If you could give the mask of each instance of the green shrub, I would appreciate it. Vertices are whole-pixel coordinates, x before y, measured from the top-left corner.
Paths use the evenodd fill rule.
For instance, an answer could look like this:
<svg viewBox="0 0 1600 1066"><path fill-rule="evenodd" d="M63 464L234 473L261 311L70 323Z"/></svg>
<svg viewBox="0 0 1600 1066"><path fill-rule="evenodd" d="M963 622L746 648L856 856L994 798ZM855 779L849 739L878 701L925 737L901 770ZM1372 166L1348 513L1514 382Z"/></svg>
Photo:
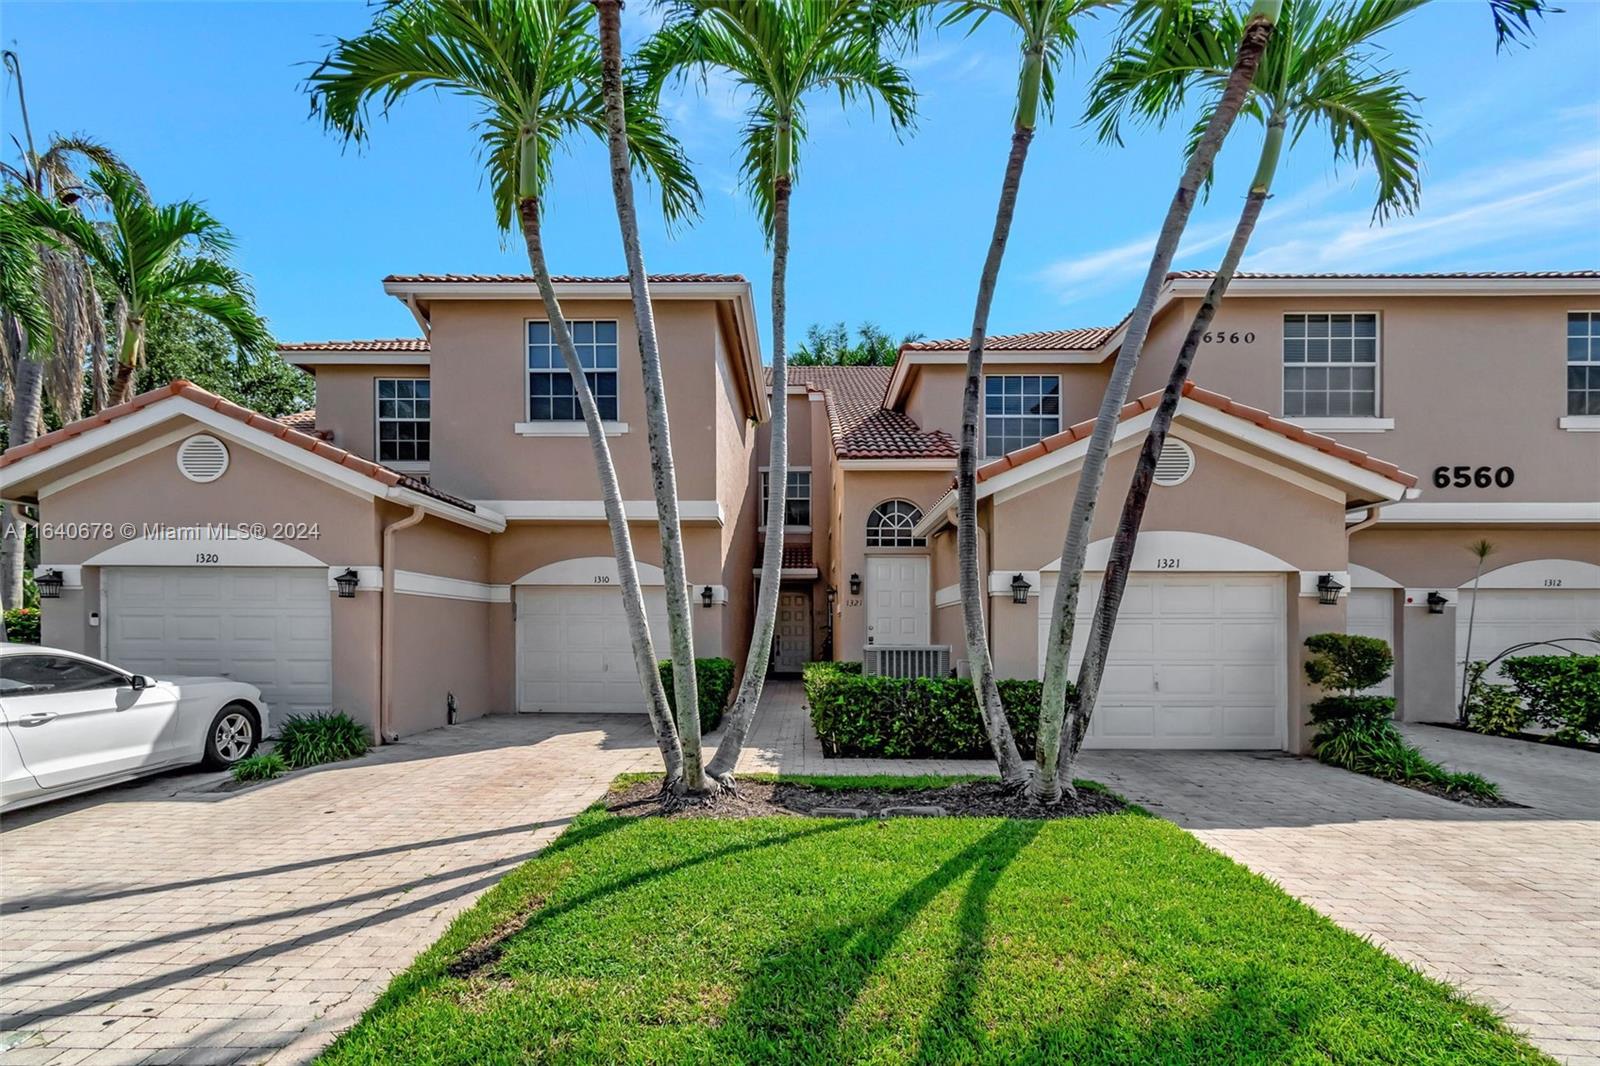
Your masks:
<svg viewBox="0 0 1600 1066"><path fill-rule="evenodd" d="M12 643L40 644L41 613L37 607L20 607L4 611L5 639Z"/></svg>
<svg viewBox="0 0 1600 1066"><path fill-rule="evenodd" d="M364 754L372 745L372 738L368 728L339 711L305 715L290 715L280 726L276 754L280 755L289 767L297 769L324 763L354 758Z"/></svg>
<svg viewBox="0 0 1600 1066"><path fill-rule="evenodd" d="M695 659L696 682L701 729L704 734L717 728L727 707L734 687L735 665L731 659L716 657ZM658 667L669 705L676 711L672 668L670 658L659 661Z"/></svg>
<svg viewBox="0 0 1600 1066"><path fill-rule="evenodd" d="M863 676L860 663L819 662L807 665L803 677L812 722L827 756L869 756L894 758L987 757L991 754L969 678L892 678ZM1001 679L997 684L1019 749L1025 757L1032 758L1043 686L1035 680Z"/></svg>
<svg viewBox="0 0 1600 1066"><path fill-rule="evenodd" d="M288 771L290 767L281 754L276 751L257 754L236 762L231 769L233 779L239 783L271 780Z"/></svg>
<svg viewBox="0 0 1600 1066"><path fill-rule="evenodd" d="M1600 740L1600 656L1553 655L1513 657L1500 663L1501 673L1511 681L1531 718L1554 730L1558 738L1570 741Z"/></svg>
<svg viewBox="0 0 1600 1066"><path fill-rule="evenodd" d="M1530 717L1515 689L1508 685L1484 682L1480 680L1488 665L1486 661L1476 661L1469 667L1468 697L1466 703L1466 724L1470 729L1487 735L1512 736L1524 730Z"/></svg>
<svg viewBox="0 0 1600 1066"><path fill-rule="evenodd" d="M1329 632L1312 635L1305 640L1305 646L1313 653L1304 664L1307 677L1314 684L1336 693L1353 694L1380 684L1389 677L1393 666L1393 654L1388 643L1378 638L1342 633Z"/></svg>

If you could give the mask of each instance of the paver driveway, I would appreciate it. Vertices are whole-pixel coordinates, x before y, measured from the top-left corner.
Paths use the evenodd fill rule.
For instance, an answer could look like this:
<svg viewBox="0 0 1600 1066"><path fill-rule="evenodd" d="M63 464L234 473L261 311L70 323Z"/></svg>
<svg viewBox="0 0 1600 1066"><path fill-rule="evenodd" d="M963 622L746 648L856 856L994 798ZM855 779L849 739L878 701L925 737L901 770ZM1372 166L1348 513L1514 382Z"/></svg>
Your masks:
<svg viewBox="0 0 1600 1066"><path fill-rule="evenodd" d="M398 970L438 936L450 919L513 867L549 841L619 773L656 764L654 745L642 719L546 716L490 718L408 739L363 758L233 793L202 791L223 777L199 773L169 775L8 816L0 841L0 1014L5 1063L301 1061L358 1016Z"/></svg>

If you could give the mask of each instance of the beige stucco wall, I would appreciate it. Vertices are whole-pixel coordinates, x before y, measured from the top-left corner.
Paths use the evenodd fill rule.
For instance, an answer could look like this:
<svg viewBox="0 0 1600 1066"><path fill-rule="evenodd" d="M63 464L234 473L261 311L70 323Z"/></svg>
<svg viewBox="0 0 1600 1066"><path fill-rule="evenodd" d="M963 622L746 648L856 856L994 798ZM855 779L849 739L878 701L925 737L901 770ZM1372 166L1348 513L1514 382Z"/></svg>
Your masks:
<svg viewBox="0 0 1600 1066"><path fill-rule="evenodd" d="M392 365L328 366L315 367L317 429L332 431L335 445L365 458L377 460L375 423L376 409L375 380L379 378L430 378L430 366Z"/></svg>
<svg viewBox="0 0 1600 1066"><path fill-rule="evenodd" d="M965 381L965 366L955 364L919 365L900 408L927 430L942 429L959 440L962 399ZM986 374L1056 375L1061 378L1061 429L1097 415L1110 364L1040 363L994 365L986 367ZM982 395L980 391L980 449L983 441L982 414Z"/></svg>
<svg viewBox="0 0 1600 1066"><path fill-rule="evenodd" d="M515 709L495 687L488 664L492 612L488 603L428 596L397 594L394 606L395 641L391 672L390 728L401 736L447 725L447 696L455 694L459 721Z"/></svg>

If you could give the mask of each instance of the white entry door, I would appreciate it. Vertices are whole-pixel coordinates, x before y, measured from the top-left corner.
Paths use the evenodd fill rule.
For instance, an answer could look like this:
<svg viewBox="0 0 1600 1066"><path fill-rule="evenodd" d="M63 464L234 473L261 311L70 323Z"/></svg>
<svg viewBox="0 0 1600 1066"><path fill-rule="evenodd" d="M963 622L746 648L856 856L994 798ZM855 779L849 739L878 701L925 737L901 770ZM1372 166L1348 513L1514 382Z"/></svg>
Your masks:
<svg viewBox="0 0 1600 1066"><path fill-rule="evenodd" d="M522 712L642 713L646 707L635 661L620 587L520 586L515 589L518 710ZM658 657L666 658L670 653L664 588L643 589L647 618Z"/></svg>
<svg viewBox="0 0 1600 1066"><path fill-rule="evenodd" d="M223 676L260 687L276 724L290 714L325 712L332 708L331 608L326 568L107 567L102 571L106 659L120 668L158 676Z"/></svg>
<svg viewBox="0 0 1600 1066"><path fill-rule="evenodd" d="M925 556L901 555L876 555L867 557L867 639L869 644L885 646L926 646L930 641L929 582L929 559Z"/></svg>
<svg viewBox="0 0 1600 1066"><path fill-rule="evenodd" d="M1457 639L1454 671L1455 691L1459 700L1462 665L1468 654L1467 636L1470 619L1472 628L1470 655L1473 660L1490 660L1516 644L1566 637L1583 637L1600 627L1600 589L1485 589L1478 592L1475 619L1472 608L1474 595L1470 587L1461 588L1456 613ZM1564 654L1555 647L1533 647L1516 654L1527 655ZM1490 671L1486 680L1502 681L1498 666ZM1583 644L1570 644L1571 648L1588 654Z"/></svg>
<svg viewBox="0 0 1600 1066"><path fill-rule="evenodd" d="M799 673L811 659L812 618L811 613L811 597L808 590L782 589L779 595L772 671L780 673Z"/></svg>
<svg viewBox="0 0 1600 1066"><path fill-rule="evenodd" d="M1086 746L1108 748L1275 749L1284 746L1287 715L1286 595L1283 575L1249 573L1165 575L1135 573L1127 584ZM1075 680L1089 631L1089 616L1099 596L1100 576L1085 575L1070 664L1071 675ZM1055 586L1053 574L1042 579L1039 619L1039 658L1041 673Z"/></svg>
<svg viewBox="0 0 1600 1066"><path fill-rule="evenodd" d="M1395 590L1382 588L1366 589L1358 588L1352 590L1347 598L1347 633L1383 639L1394 650L1394 610ZM1393 673L1380 685L1367 690L1368 694L1387 697L1394 695Z"/></svg>

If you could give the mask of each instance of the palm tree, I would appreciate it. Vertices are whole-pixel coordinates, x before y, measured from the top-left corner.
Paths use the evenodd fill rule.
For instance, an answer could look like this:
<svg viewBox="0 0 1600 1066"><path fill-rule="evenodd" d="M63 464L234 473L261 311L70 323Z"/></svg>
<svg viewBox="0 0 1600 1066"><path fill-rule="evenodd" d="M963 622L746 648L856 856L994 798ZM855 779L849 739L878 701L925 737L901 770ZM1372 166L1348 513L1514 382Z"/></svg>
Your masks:
<svg viewBox="0 0 1600 1066"><path fill-rule="evenodd" d="M1083 461L1060 560L1060 569L1046 645L1039 731L1036 746L1036 770L1029 792L1038 801L1055 802L1073 783L1058 779L1059 752L1067 711L1067 669L1079 590L1097 499L1114 436L1162 286L1201 185L1210 172L1212 162L1244 103L1277 21L1283 0L1256 0L1243 23L1224 88L1196 140L1158 236L1153 256L1138 300L1124 328L1121 346L1108 382ZM1126 18L1126 37L1179 43L1195 23L1186 4L1168 4L1158 0L1138 0Z"/></svg>
<svg viewBox="0 0 1600 1066"><path fill-rule="evenodd" d="M1468 624L1463 659L1461 693L1458 703L1458 720L1460 724L1466 725L1470 690L1468 679L1472 661L1471 651L1479 585L1484 565L1488 557L1496 552L1497 546L1486 539L1480 539L1467 545L1467 549L1476 559L1476 567L1473 582L1473 600L1469 609Z"/></svg>
<svg viewBox="0 0 1600 1066"><path fill-rule="evenodd" d="M1062 773L1067 775L1092 715L1157 464L1198 348L1235 273L1269 194L1285 142L1294 146L1309 129L1317 128L1330 139L1335 163L1370 164L1377 180L1376 220L1415 210L1420 190L1419 155L1424 138L1414 96L1403 88L1401 72L1376 68L1372 40L1427 0L1357 0L1335 6L1312 0L1287 0L1242 112L1266 127L1258 164L1229 245L1180 348L1142 448L1115 533L1076 686L1073 726L1063 737ZM1209 14L1215 24L1187 34L1180 47L1155 51L1142 47L1111 57L1102 69L1091 95L1089 118L1098 120L1102 139L1115 141L1120 118L1128 112L1160 123L1180 110L1187 92L1198 88L1215 97L1229 74L1227 51L1219 44L1237 37L1241 29L1238 11L1224 7Z"/></svg>
<svg viewBox="0 0 1600 1066"><path fill-rule="evenodd" d="M656 89L675 73L723 71L751 96L741 172L772 249L772 415L767 530L752 638L740 687L708 774L722 787L732 788L733 771L761 696L770 657L780 580L783 519L787 483L786 340L785 325L790 196L806 131L806 98L816 90L837 92L840 102L882 102L896 131L908 129L914 118L915 94L906 71L884 56L884 45L901 13L899 5L873 0L682 0L671 9L661 30L643 47L642 54Z"/></svg>
<svg viewBox="0 0 1600 1066"><path fill-rule="evenodd" d="M369 136L370 109L375 102L382 113L415 90L441 89L473 99L481 109L477 125L498 224L504 232L519 225L552 332L570 373L596 463L638 672L670 787L678 790L698 784L686 779L683 747L659 676L620 488L600 417L546 264L540 220L541 202L549 186L554 153L581 135L606 135L600 54L590 27L589 5L579 0L403 0L383 8L363 35L338 41L306 82L314 110L330 129L359 144ZM698 188L676 143L667 135L654 108L634 106L627 115L629 138L637 149L630 161L658 183L668 220L691 216L698 202Z"/></svg>
<svg viewBox="0 0 1600 1066"><path fill-rule="evenodd" d="M653 485L663 557L677 724L684 754L686 787L698 792L704 789L692 616L678 502L677 484L659 347L641 244L631 171L620 28L622 0L594 0L598 15L603 97L612 182L639 339L643 375L648 443L652 457Z"/></svg>
<svg viewBox="0 0 1600 1066"><path fill-rule="evenodd" d="M1026 784L1028 773L1008 724L994 672L984 611L988 596L981 586L978 568L976 478L978 451L978 410L983 372L983 351L991 305L1013 218L1023 170L1042 106L1047 116L1053 113L1056 70L1077 41L1076 18L1106 4L1107 0L961 0L943 18L943 24L969 20L973 29L992 16L1009 21L1019 31L1021 60L1010 150L1002 181L991 240L980 276L967 355L957 475L957 559L967 657L981 717L1003 781L1016 787Z"/></svg>

